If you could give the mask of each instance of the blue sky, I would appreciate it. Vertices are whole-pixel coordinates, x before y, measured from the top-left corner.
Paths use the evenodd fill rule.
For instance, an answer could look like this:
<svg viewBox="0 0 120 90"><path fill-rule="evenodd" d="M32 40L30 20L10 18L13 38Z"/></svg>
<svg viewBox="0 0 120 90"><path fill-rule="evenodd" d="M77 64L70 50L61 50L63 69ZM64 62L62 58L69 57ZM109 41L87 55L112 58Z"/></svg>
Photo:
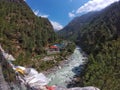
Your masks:
<svg viewBox="0 0 120 90"><path fill-rule="evenodd" d="M69 23L75 16L78 16L84 13L86 13L92 11L100 10L107 6L116 1L119 1L117 0L25 0L27 3L31 8L35 14L39 16L48 18L52 24L55 30L59 30Z"/></svg>

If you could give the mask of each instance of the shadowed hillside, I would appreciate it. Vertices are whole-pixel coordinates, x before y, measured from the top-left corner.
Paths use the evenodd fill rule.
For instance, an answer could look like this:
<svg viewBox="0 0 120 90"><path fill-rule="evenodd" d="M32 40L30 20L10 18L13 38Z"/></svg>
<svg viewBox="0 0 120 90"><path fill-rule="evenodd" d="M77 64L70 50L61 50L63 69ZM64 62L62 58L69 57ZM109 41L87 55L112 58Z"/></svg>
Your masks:
<svg viewBox="0 0 120 90"><path fill-rule="evenodd" d="M82 48L89 56L89 60L85 67L85 68L82 74L78 77L78 81L73 82L73 85L76 86L87 86L92 85L96 86L100 88L100 90L119 90L120 86L120 70L119 72L120 66L120 1L112 4L106 8L98 12L96 12L88 13L82 16L76 18L71 21L62 31L58 32L59 33L57 34L66 39L74 40L76 43L77 44L82 47Z"/></svg>

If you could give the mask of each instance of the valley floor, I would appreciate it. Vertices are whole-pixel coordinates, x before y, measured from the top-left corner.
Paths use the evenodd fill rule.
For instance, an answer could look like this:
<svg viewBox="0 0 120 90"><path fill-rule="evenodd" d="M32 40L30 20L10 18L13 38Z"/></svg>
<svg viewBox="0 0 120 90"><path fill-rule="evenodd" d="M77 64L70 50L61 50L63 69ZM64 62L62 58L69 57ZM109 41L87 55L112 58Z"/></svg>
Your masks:
<svg viewBox="0 0 120 90"><path fill-rule="evenodd" d="M51 79L51 83L50 81L49 85L55 85L65 87L67 87L67 84L72 80L74 76L80 74L80 73L82 69L82 67L85 61L86 57L83 57L83 53L82 55L81 50L79 47L77 47L74 52L68 59L69 60L64 61L64 64L62 61L62 64L57 67L53 68L47 76Z"/></svg>

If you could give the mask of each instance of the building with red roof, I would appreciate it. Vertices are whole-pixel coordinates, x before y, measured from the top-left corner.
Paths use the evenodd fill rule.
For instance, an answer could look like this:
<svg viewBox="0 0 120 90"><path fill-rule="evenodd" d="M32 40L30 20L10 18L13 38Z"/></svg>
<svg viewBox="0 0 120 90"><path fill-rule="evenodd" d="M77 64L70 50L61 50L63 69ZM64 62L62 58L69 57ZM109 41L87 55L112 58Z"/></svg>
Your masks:
<svg viewBox="0 0 120 90"><path fill-rule="evenodd" d="M55 45L51 45L53 46L50 46L50 50L53 51L59 51L59 47Z"/></svg>

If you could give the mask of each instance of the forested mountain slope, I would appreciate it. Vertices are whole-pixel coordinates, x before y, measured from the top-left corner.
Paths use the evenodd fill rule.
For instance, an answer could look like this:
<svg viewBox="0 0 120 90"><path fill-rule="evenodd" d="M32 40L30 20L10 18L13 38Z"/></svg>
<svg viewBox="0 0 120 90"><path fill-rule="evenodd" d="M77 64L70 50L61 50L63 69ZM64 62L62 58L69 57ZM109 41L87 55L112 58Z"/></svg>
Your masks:
<svg viewBox="0 0 120 90"><path fill-rule="evenodd" d="M39 17L35 15L29 7L24 0L0 0L0 44L2 44L3 48L9 53L10 53L18 60L19 64L23 64L28 65L31 63L30 59L32 56L33 54L34 56L39 55L45 53L45 47L50 44L55 42L57 40L56 35L53 30L53 28L48 19L46 18Z"/></svg>
<svg viewBox="0 0 120 90"><path fill-rule="evenodd" d="M80 45L85 52L89 55L88 63L86 65L84 70L79 78L81 78L76 82L73 84L76 86L87 86L92 85L100 88L100 90L119 90L120 86L120 70L119 72L120 66L120 1L119 1L112 4L106 8L98 12L94 12L93 11L94 15L92 15L88 18L88 16L91 14L89 13L80 17L77 18L79 19L74 20L67 26L63 29L64 30L57 33L60 35L65 32L66 33L62 36L67 39L73 40L77 43L76 44ZM86 19L84 17L83 20L83 21L80 19L81 18L86 15ZM85 22L81 24L83 25L80 25L81 22L83 22L84 21ZM69 25L73 25L72 28ZM85 20L88 19L90 19L91 20ZM78 21L76 20L81 20L81 21Z"/></svg>
<svg viewBox="0 0 120 90"><path fill-rule="evenodd" d="M76 39L78 36L78 32L81 31L82 27L83 26L88 23L100 13L98 12L90 12L86 14L81 16L76 17L66 26L61 30L58 32L57 32L59 36L65 38L65 39L76 40Z"/></svg>
<svg viewBox="0 0 120 90"><path fill-rule="evenodd" d="M82 46L84 47L82 48L86 48L88 44L89 46L90 47L86 50L89 52L91 52L90 48L96 48L97 50L97 46L94 46L103 43L105 43L107 41L115 40L119 38L120 36L120 1L118 2L117 2L113 4L101 11L101 12L97 17L97 18L92 20L89 24L85 25L81 31L79 32L79 36L77 38L78 44ZM81 42L83 43L80 43Z"/></svg>
<svg viewBox="0 0 120 90"><path fill-rule="evenodd" d="M117 2L113 4L112 4L106 8L100 11L92 12L90 12L86 14L75 18L66 26L61 30L58 32L58 36L59 35L64 38L66 39L70 39L76 41L77 41L84 37L83 35L89 32L100 32L98 31L102 32L106 32L108 34L112 33L110 34L113 35L117 37L118 36L120 32L119 28L120 24L119 26L120 22L119 20L120 18L120 1L118 2ZM93 37L94 39L94 36Z"/></svg>

